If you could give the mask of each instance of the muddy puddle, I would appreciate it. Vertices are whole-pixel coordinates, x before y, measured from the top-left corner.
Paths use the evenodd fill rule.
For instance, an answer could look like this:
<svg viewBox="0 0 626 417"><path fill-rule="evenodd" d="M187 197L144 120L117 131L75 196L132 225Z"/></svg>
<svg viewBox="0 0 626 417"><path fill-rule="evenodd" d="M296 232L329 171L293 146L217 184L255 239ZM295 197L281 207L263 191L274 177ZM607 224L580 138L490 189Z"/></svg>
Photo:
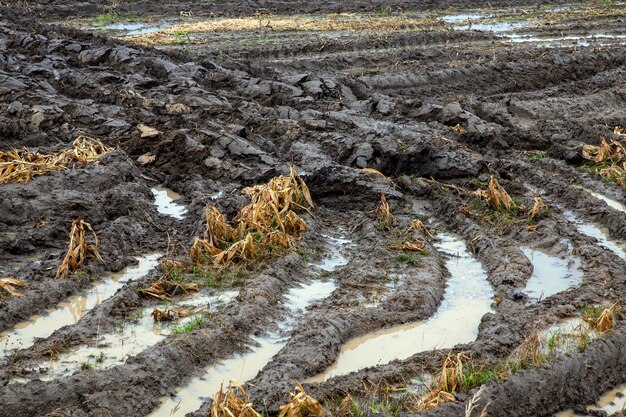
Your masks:
<svg viewBox="0 0 626 417"><path fill-rule="evenodd" d="M585 350L590 341L600 337L600 334L595 331L580 317L573 317L551 326L538 334L541 349L544 355L549 355L562 354L569 355L575 352L581 352Z"/></svg>
<svg viewBox="0 0 626 417"><path fill-rule="evenodd" d="M576 46L585 47L593 45L600 46L604 46L614 44L623 44L626 40L626 34L619 33L615 34L609 33L591 33L564 35L558 33L537 35L530 33L520 32L520 30L532 28L543 22L539 20L515 21L508 21L495 18L492 16L477 14L455 14L441 17L452 29L463 31L475 30L492 32L507 42L516 43L534 43L542 47L553 47Z"/></svg>
<svg viewBox="0 0 626 417"><path fill-rule="evenodd" d="M138 354L145 349L156 344L172 334L183 329L185 324L193 322L227 304L237 295L238 291L226 291L213 294L197 294L180 301L176 305L160 306L153 305L143 309L120 324L114 332L98 336L92 345L84 345L60 355L53 360L31 370L44 373L39 379L48 380L71 375L82 368L99 369L106 369L122 364L130 357ZM151 314L156 307L162 310L166 308L183 309L194 309L194 313L179 320L163 322L155 322Z"/></svg>
<svg viewBox="0 0 626 417"><path fill-rule="evenodd" d="M155 198L155 204L159 213L170 216L178 220L182 220L187 212L187 209L183 206L175 202L181 199L181 195L169 189L160 186L150 189Z"/></svg>
<svg viewBox="0 0 626 417"><path fill-rule="evenodd" d="M121 22L119 23L115 23L99 26L93 26L85 28L86 30L95 31L105 31L111 35L120 37L144 35L158 32L171 26L171 24L164 23L156 24L133 22Z"/></svg>
<svg viewBox="0 0 626 417"><path fill-rule="evenodd" d="M0 334L0 357L6 356L16 350L28 348L34 344L37 338L47 338L55 331L67 325L75 324L90 310L113 295L129 281L143 277L152 269L156 267L161 254L151 254L137 259L139 264L127 267L119 273L111 275L110 279L103 280L81 295L69 297L66 301L59 303L56 309L49 310L47 314L42 316L34 316L28 321L17 324L13 330Z"/></svg>
<svg viewBox="0 0 626 417"><path fill-rule="evenodd" d="M590 417L600 415L598 412L604 412L606 416L610 416L621 411L626 410L626 384L622 384L602 395L596 404L590 405L585 408L594 414L584 414L576 413L572 410L565 410L555 414L554 417Z"/></svg>
<svg viewBox="0 0 626 417"><path fill-rule="evenodd" d="M580 269L581 262L578 258L569 255L564 257L552 255L542 250L530 248L521 248L524 253L533 265L533 272L531 277L528 281L524 291L533 302L537 302L545 298L564 291L578 285L582 282L582 273Z"/></svg>
<svg viewBox="0 0 626 417"><path fill-rule="evenodd" d="M443 233L435 247L449 256L446 262L446 266L451 275L448 281L443 301L434 316L428 320L410 323L374 332L354 339L343 345L337 361L322 373L307 380L307 382L321 382L335 376L342 375L368 367L385 364L397 359L405 359L419 352L439 348L449 348L461 343L468 343L476 340L479 325L483 316L491 310L493 291L487 279L487 275L481 264L468 252L465 243L452 236Z"/></svg>
<svg viewBox="0 0 626 417"><path fill-rule="evenodd" d="M598 241L600 245L610 250L622 259L626 260L626 244L619 242L617 242L609 238L608 230L597 225L586 223L577 218L571 211L566 210L562 213L566 219L575 225L578 231L583 234L594 238Z"/></svg>
<svg viewBox="0 0 626 417"><path fill-rule="evenodd" d="M292 289L285 296L285 306L288 311L285 319L277 324L277 331L269 333L261 337L252 337L253 343L249 351L207 367L203 375L192 380L186 387L177 389L176 396L163 398L161 406L148 417L159 417L183 416L198 409L207 399L211 398L220 388L222 384L228 384L229 380L235 379L241 384L254 378L258 373L288 342L290 333L294 327L298 319L310 305L327 297L336 289L336 283L331 279L319 279ZM352 242L342 238L336 238L325 235L330 249L328 255L318 262L311 265L318 275L336 270L348 263L345 252Z"/></svg>
<svg viewBox="0 0 626 417"><path fill-rule="evenodd" d="M594 197L601 200L605 202L612 208L619 211L626 212L626 205L623 204L615 200L604 195L585 188L581 188L587 192Z"/></svg>
<svg viewBox="0 0 626 417"><path fill-rule="evenodd" d="M541 36L511 33L506 35L507 41L515 43L536 43L540 46L548 47L567 46L578 46L582 47L595 46L606 46L614 44L622 44L626 42L626 35L618 34L603 34L603 33L562 36Z"/></svg>

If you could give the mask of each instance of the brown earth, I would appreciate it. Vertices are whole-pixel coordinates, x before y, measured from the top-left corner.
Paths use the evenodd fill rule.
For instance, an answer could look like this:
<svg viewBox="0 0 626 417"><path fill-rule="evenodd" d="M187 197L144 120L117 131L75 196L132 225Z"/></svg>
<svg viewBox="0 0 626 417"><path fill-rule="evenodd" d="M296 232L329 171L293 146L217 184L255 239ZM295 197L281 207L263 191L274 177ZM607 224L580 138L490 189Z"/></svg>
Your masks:
<svg viewBox="0 0 626 417"><path fill-rule="evenodd" d="M157 251L180 260L204 229L203 208L212 203L231 218L248 201L240 190L289 172L290 163L301 172L318 207L304 216L309 228L294 251L244 266L235 284L240 296L193 331L169 337L119 365L106 370L80 369L72 376L45 383L32 368L50 359L50 352L92 343L136 312L156 303L137 292L164 274L158 267L89 311L81 320L0 360L0 416L147 416L166 397L210 365L250 349L252 337L265 334L289 313L282 305L289 289L316 278L309 264L329 252L323 236L343 234L354 243L345 266L328 274L338 288L299 317L285 346L246 387L258 407L274 415L295 383L320 373L335 361L344 342L377 330L431 317L440 305L449 276L443 255L430 242L416 263L402 263L398 247L411 221L419 215L433 232L459 235L484 267L498 301L482 319L476 341L449 349L437 349L304 387L329 410L346 394L362 400L371 394L367 384L401 384L425 373L435 373L446 353L465 351L478 363L493 364L505 358L529 336L592 305L626 302L626 261L577 229L565 212L606 229L610 239L626 243L626 214L591 196L582 186L625 204L623 187L589 173L580 151L582 144L598 144L601 137L624 141L612 128L626 125L626 13L623 5L578 4L552 9L564 2L543 2L530 8L522 1L404 1L122 2L116 9L102 2L47 1L0 7L0 151L23 147L46 153L70 147L75 138L85 133L116 149L95 163L70 166L64 171L42 175L25 184L0 184L0 275L25 280L24 297L0 297L0 331L8 331L34 314L41 314L132 262L132 257ZM619 322L615 329L580 351L487 383L479 405L490 403L489 416L550 416L557 411L593 403L604 391L626 381L626 328ZM519 247L541 248L565 257L568 241L582 264L583 284L531 304L522 291L534 268ZM431 179L473 192L493 175L523 206L530 207L539 192L550 211L530 229L523 215L504 216L484 209L477 197L423 179ZM90 262L83 273L56 280L55 271L66 251L70 223L81 215L100 236L103 263ZM180 221L158 212L150 188L161 184L181 194L188 214ZM126 37L123 29L93 29L97 14L114 11L116 23L164 25L151 33ZM418 415L460 416L477 388L456 394L456 401ZM381 290L380 278L392 273L405 277L379 304L363 308L364 296ZM395 220L390 229L381 228L373 214L382 193L388 197ZM450 24L443 16L457 11L471 16ZM141 137L140 123L158 130L156 135ZM491 14L484 29L475 13ZM210 399L194 415L208 415ZM502 24L520 24L507 32L497 28ZM143 165L140 157L148 153L155 159ZM214 16L237 17L225 24ZM478 31L454 27L466 22ZM387 178L361 169L375 168Z"/></svg>

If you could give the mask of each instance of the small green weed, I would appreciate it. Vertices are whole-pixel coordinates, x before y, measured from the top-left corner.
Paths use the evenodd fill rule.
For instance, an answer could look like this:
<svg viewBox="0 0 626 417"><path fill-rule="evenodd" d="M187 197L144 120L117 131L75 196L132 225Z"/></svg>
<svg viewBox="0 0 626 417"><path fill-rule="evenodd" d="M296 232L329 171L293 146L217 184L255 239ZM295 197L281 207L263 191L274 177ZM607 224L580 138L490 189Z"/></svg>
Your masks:
<svg viewBox="0 0 626 417"><path fill-rule="evenodd" d="M172 331L173 334L180 334L189 333L193 331L206 322L205 318L202 316L196 316L189 322L185 324L174 327Z"/></svg>
<svg viewBox="0 0 626 417"><path fill-rule="evenodd" d="M92 370L94 369L94 365L87 362L85 362L81 364L81 370Z"/></svg>
<svg viewBox="0 0 626 417"><path fill-rule="evenodd" d="M121 18L121 17L117 11L113 10L113 11L101 14L96 16L94 20L95 20L96 24L103 26L109 25L118 22Z"/></svg>
<svg viewBox="0 0 626 417"><path fill-rule="evenodd" d="M394 261L398 263L404 263L408 264L412 266L420 266L421 262L417 259L415 258L411 255L403 253L400 253L394 257Z"/></svg>
<svg viewBox="0 0 626 417"><path fill-rule="evenodd" d="M544 151L538 150L536 150L528 153L530 160L536 161L545 158L547 155L548 154Z"/></svg>

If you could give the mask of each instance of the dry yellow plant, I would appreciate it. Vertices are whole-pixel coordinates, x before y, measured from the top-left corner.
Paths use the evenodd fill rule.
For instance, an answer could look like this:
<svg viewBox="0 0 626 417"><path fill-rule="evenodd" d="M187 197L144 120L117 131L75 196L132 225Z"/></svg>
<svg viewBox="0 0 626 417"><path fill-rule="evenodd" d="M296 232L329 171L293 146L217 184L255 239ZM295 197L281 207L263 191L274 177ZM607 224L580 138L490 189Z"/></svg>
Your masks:
<svg viewBox="0 0 626 417"><path fill-rule="evenodd" d="M197 283L170 280L163 278L151 284L149 287L139 289L139 292L144 295L157 298L168 302L174 296L178 294L183 294L189 292L194 292L199 290L199 287Z"/></svg>
<svg viewBox="0 0 626 417"><path fill-rule="evenodd" d="M534 204L532 208L531 208L529 212L528 219L534 221L540 218L543 213L547 210L547 207L543 201L541 197L538 196L534 198Z"/></svg>
<svg viewBox="0 0 626 417"><path fill-rule="evenodd" d="M21 150L15 149L5 152L0 151L0 184L9 183L26 183L32 180L34 176L63 170L69 165L73 163L80 163L82 164L95 161L110 151L103 143L96 139L85 136L80 136L73 143L73 148L50 154L44 154L37 152L31 152L24 149Z"/></svg>
<svg viewBox="0 0 626 417"><path fill-rule="evenodd" d="M582 154L585 159L598 163L609 162L615 164L624 161L626 154L626 150L622 144L616 141L613 141L609 144L603 137L599 146L591 145L582 145Z"/></svg>
<svg viewBox="0 0 626 417"><path fill-rule="evenodd" d="M279 413L278 417L324 417L325 413L320 403L310 396L306 394L300 383L296 383L295 392L291 392L289 396L290 398L288 403L280 407Z"/></svg>
<svg viewBox="0 0 626 417"><path fill-rule="evenodd" d="M95 258L103 262L98 250L99 244L99 239L89 223L84 222L80 217L72 222L71 230L69 235L70 239L69 246L67 253L61 264L58 268L56 274L57 279L67 277L71 272L75 272L83 266L87 260ZM86 229L92 232L94 243L88 245L86 237Z"/></svg>
<svg viewBox="0 0 626 417"><path fill-rule="evenodd" d="M605 333L613 329L614 322L614 318L621 307L616 303L609 307L605 308L598 317L591 317L587 315L583 315L582 320L589 324L592 330L602 333Z"/></svg>
<svg viewBox="0 0 626 417"><path fill-rule="evenodd" d="M426 227L421 220L417 219L413 219L408 229L417 231L421 233L426 237L430 239L435 239L435 238Z"/></svg>
<svg viewBox="0 0 626 417"><path fill-rule="evenodd" d="M411 251L424 252L426 247L426 242L423 241L419 239L414 239L414 240L402 242L400 246L403 250Z"/></svg>
<svg viewBox="0 0 626 417"><path fill-rule="evenodd" d="M23 296L23 294L14 287L26 287L26 284L22 280L15 278L0 278L0 298L2 295L2 291L6 292L12 296Z"/></svg>
<svg viewBox="0 0 626 417"><path fill-rule="evenodd" d="M246 392L240 384L233 380L231 380L228 387L224 393L222 388L215 394L213 404L212 402L210 413L211 417L262 417L253 407Z"/></svg>
<svg viewBox="0 0 626 417"><path fill-rule="evenodd" d="M382 224L387 227L391 224L392 216L388 202L384 194L380 194L380 202L379 206L375 210L375 214L379 219Z"/></svg>
<svg viewBox="0 0 626 417"><path fill-rule="evenodd" d="M487 189L483 190L479 189L473 194L484 200L493 208L497 210L517 210L517 205L507 192L492 175L491 177Z"/></svg>
<svg viewBox="0 0 626 417"><path fill-rule="evenodd" d="M251 202L240 210L235 218L236 226L231 226L221 212L216 207L206 207L205 212L207 222L204 239L196 238L189 252L190 259L196 264L204 263L209 261L216 266L226 266L234 262L242 262L250 260L275 247L289 248L295 245L307 228L306 222L295 212L299 210L309 211L314 205L308 187L291 166L289 176L275 177L266 184L244 188L243 193L250 196Z"/></svg>

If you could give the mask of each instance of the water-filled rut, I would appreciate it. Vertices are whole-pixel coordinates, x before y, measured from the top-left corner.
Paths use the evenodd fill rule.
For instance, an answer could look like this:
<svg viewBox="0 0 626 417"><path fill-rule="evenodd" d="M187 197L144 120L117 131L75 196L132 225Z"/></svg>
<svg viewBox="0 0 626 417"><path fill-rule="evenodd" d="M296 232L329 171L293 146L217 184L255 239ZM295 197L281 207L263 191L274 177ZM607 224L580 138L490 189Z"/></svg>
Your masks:
<svg viewBox="0 0 626 417"><path fill-rule="evenodd" d="M88 311L114 295L117 291L130 281L147 275L149 271L156 267L161 254L152 254L137 258L138 264L126 268L121 272L110 276L110 278L97 283L90 289L80 295L72 296L58 305L56 309L49 310L45 316L34 316L30 320L17 324L13 330L0 334L0 356L5 356L16 350L28 348L34 344L37 338L47 338L55 331L65 326L77 323Z"/></svg>
<svg viewBox="0 0 626 417"><path fill-rule="evenodd" d="M297 318L302 316L307 308L312 304L329 296L336 288L335 282L331 279L316 279L301 286L293 288L285 295L285 306L288 310L285 319L277 323L276 330L261 336L252 337L253 342L248 351L207 367L202 375L194 379L183 388L178 388L175 396L162 398L162 405L148 416L152 417L183 416L198 409L204 401L213 396L220 388L222 384L227 384L232 378L242 383L253 379L264 366L286 345ZM329 243L329 255L311 266L319 278L326 272L331 272L347 264L348 260L343 253L350 240L325 236Z"/></svg>
<svg viewBox="0 0 626 417"><path fill-rule="evenodd" d="M468 251L464 242L450 235L441 234L435 247L448 256L446 267L452 276L448 281L443 301L434 316L428 320L409 323L367 334L351 340L342 346L339 356L333 365L317 376L311 378L306 382L321 382L335 376L347 374L364 368L388 363L396 359L405 359L417 353L432 349L452 347L460 343L466 343L474 341L478 334L478 328L483 316L491 310L491 304L494 293L487 279L487 274L482 266Z"/></svg>

